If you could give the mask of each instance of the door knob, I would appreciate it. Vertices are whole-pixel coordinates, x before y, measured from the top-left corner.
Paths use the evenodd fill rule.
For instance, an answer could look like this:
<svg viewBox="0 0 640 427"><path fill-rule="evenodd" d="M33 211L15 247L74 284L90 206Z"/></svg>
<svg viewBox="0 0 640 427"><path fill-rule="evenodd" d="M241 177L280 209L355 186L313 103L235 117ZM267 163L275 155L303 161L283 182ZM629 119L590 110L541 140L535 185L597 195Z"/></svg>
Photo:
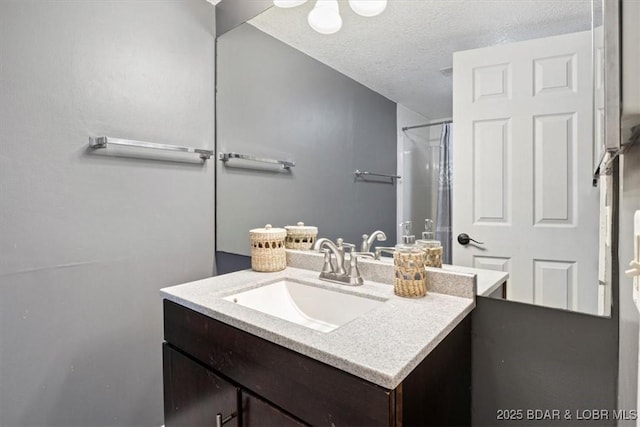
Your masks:
<svg viewBox="0 0 640 427"><path fill-rule="evenodd" d="M480 242L469 237L469 235L465 233L460 233L457 237L458 242L462 245L466 245L470 243L470 242L474 242L481 245L485 243L481 242Z"/></svg>

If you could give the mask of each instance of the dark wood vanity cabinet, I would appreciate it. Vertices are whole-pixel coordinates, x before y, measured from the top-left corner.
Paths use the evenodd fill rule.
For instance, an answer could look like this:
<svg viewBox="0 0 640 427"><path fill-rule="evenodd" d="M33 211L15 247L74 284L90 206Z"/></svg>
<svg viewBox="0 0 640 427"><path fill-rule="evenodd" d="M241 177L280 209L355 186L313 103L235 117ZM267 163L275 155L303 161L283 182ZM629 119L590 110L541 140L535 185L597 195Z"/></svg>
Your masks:
<svg viewBox="0 0 640 427"><path fill-rule="evenodd" d="M166 426L215 426L219 423L226 427L257 426L298 427L306 425L296 420L284 412L219 376L213 371L202 364L177 350L165 342L163 348L165 419Z"/></svg>
<svg viewBox="0 0 640 427"><path fill-rule="evenodd" d="M308 425L297 420L270 404L246 392L242 392L241 398L242 406L242 425L249 427L267 426L290 427L300 427Z"/></svg>
<svg viewBox="0 0 640 427"><path fill-rule="evenodd" d="M224 426L396 426L427 426L470 425L470 321L468 316L392 391L196 312L166 299L164 305L165 342L163 346L165 419L166 426L216 426L216 416L227 417L236 413Z"/></svg>
<svg viewBox="0 0 640 427"><path fill-rule="evenodd" d="M229 427L239 427L238 406L240 391L235 385L220 377L211 370L178 351L165 343L163 347L164 381L165 419L167 426L215 426L218 413L222 419L232 416L225 425Z"/></svg>

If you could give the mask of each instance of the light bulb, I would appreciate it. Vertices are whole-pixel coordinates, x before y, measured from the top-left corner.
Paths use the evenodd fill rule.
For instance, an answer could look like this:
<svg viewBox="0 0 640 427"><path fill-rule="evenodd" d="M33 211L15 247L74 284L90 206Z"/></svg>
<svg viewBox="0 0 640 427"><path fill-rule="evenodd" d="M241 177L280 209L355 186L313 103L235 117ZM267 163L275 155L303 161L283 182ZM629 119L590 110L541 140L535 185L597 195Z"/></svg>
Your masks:
<svg viewBox="0 0 640 427"><path fill-rule="evenodd" d="M290 8L298 6L304 4L308 0L274 0L273 2L275 6L282 8Z"/></svg>
<svg viewBox="0 0 640 427"><path fill-rule="evenodd" d="M349 0L349 4L353 11L359 15L366 17L372 17L378 15L384 11L387 5L387 0Z"/></svg>
<svg viewBox="0 0 640 427"><path fill-rule="evenodd" d="M308 14L308 23L314 30L322 34L333 34L340 30L342 26L342 20L339 13L338 0L318 0L313 10Z"/></svg>

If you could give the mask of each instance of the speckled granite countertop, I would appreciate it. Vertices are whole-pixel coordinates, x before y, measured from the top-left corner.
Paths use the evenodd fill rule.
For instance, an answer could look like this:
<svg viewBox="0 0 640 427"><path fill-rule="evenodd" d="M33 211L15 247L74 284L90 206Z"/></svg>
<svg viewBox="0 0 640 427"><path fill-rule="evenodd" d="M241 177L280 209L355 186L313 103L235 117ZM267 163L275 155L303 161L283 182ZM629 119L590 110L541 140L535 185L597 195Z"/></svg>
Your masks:
<svg viewBox="0 0 640 427"><path fill-rule="evenodd" d="M476 306L473 299L433 293L418 299L401 298L394 295L392 286L369 281L356 288L318 280L318 272L289 267L283 271L275 273L259 273L247 270L161 289L162 297L192 309L200 313L320 361L388 389L394 389L465 317ZM320 332L226 301L223 297L281 278L297 279L317 286L357 295L366 295L388 299L385 303L360 317L328 333Z"/></svg>
<svg viewBox="0 0 640 427"><path fill-rule="evenodd" d="M501 285L507 281L509 274L506 272L490 270L465 267L453 265L443 265L443 270L452 272L461 273L475 274L477 278L477 296L488 296L496 290Z"/></svg>

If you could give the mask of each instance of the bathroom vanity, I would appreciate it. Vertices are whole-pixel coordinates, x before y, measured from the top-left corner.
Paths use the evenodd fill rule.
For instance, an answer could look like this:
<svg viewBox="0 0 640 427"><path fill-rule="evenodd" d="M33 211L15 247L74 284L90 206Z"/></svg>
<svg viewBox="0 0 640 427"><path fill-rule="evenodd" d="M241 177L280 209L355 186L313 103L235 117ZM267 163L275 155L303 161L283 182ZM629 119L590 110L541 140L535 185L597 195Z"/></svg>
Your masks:
<svg viewBox="0 0 640 427"><path fill-rule="evenodd" d="M409 299L394 296L392 286L367 280L363 286L353 287L319 281L317 271L288 267L283 272L274 273L238 272L163 289L165 341L163 345L165 420L167 426L190 425L219 425L242 426L261 425L378 426L427 425L470 425L470 313L475 305L474 298L429 292L425 298ZM262 308L248 308L245 293L284 283L293 289L291 296L306 313L304 296L295 295L295 287L310 287L320 291L373 301L373 306L356 317L325 321L343 323L329 327L327 331L261 312ZM334 300L321 298L320 304L342 305L340 295ZM307 312L308 318L324 318L322 313Z"/></svg>

